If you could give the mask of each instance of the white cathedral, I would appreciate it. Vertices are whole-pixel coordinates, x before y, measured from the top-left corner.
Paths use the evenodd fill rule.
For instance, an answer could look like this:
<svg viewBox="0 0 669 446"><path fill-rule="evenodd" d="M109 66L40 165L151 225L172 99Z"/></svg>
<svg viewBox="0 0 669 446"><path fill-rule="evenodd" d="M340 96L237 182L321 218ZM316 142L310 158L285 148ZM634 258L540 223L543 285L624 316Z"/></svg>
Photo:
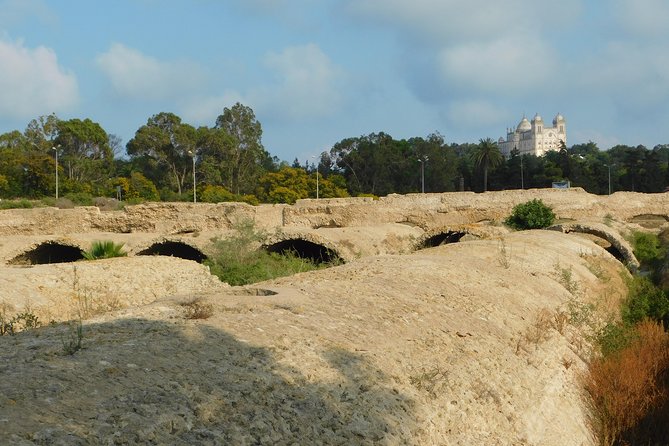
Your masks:
<svg viewBox="0 0 669 446"><path fill-rule="evenodd" d="M507 158L509 158L513 150L517 149L520 155L530 154L540 156L549 151L555 151L560 149L562 143L566 144L566 122L563 116L559 112L553 120L552 127L545 126L541 116L537 113L531 121L528 121L524 116L516 128L508 128L506 139L500 137L498 141L498 145L502 154Z"/></svg>

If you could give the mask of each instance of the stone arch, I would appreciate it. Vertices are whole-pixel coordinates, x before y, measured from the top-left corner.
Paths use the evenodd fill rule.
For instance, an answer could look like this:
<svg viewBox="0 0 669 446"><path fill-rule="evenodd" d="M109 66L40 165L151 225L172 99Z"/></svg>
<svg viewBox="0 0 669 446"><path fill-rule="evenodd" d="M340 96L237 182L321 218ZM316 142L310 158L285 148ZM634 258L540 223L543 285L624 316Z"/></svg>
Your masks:
<svg viewBox="0 0 669 446"><path fill-rule="evenodd" d="M84 259L84 251L78 246L64 242L54 241L47 241L38 244L9 260L8 264L13 265L31 265L61 263L69 263Z"/></svg>
<svg viewBox="0 0 669 446"><path fill-rule="evenodd" d="M148 247L137 252L137 256L143 256L156 255L177 257L188 260L192 260L201 263L208 258L201 250L182 241L168 240L163 240L153 243Z"/></svg>
<svg viewBox="0 0 669 446"><path fill-rule="evenodd" d="M631 246L621 235L605 225L595 224L568 223L566 224L560 224L552 226L548 229L557 230L566 233L575 232L589 234L606 240L611 246L605 249L629 268L635 270L639 267L639 263L634 254Z"/></svg>
<svg viewBox="0 0 669 446"><path fill-rule="evenodd" d="M468 233L464 231L452 230L443 230L425 234L418 242L415 246L414 250L418 250L459 242Z"/></svg>
<svg viewBox="0 0 669 446"><path fill-rule="evenodd" d="M667 215L659 214L640 214L632 217L629 221L631 223L635 223L647 229L656 229L663 226L669 222L669 218Z"/></svg>
<svg viewBox="0 0 669 446"><path fill-rule="evenodd" d="M310 260L317 264L328 263L345 263L343 258L336 249L314 240L308 240L307 237L295 236L264 244L262 248L269 252L282 254L290 252L294 253L298 257Z"/></svg>
<svg viewBox="0 0 669 446"><path fill-rule="evenodd" d="M457 225L455 226L450 226L434 228L426 232L414 243L413 248L414 251L447 244L460 242L464 239L472 239L487 238L490 236L491 230L487 225Z"/></svg>

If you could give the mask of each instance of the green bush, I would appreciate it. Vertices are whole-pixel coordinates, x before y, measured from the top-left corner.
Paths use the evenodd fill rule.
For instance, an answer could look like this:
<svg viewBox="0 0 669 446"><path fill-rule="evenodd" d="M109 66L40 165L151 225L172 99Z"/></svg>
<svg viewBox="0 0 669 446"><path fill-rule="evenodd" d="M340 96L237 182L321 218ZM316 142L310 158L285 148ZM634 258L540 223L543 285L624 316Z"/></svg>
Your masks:
<svg viewBox="0 0 669 446"><path fill-rule="evenodd" d="M614 354L622 350L628 346L634 338L634 327L621 322L608 322L599 332L597 336L597 344L603 357L606 357Z"/></svg>
<svg viewBox="0 0 669 446"><path fill-rule="evenodd" d="M93 198L91 194L87 192L73 192L66 194L64 198L66 198L76 205L83 206L93 206Z"/></svg>
<svg viewBox="0 0 669 446"><path fill-rule="evenodd" d="M249 284L330 266L326 264L317 264L307 259L303 259L293 254L284 254L270 253L260 248L260 242L265 238L265 234L261 231L256 230L252 221L248 220L237 224L235 228L237 235L228 238L216 240L214 244L214 254L204 263L210 267L210 272L228 284L236 286Z"/></svg>
<svg viewBox="0 0 669 446"><path fill-rule="evenodd" d="M511 215L504 221L507 225L517 230L538 229L544 228L552 225L555 220L555 215L550 207L544 204L542 200L538 199L534 199L525 203L519 204L514 207Z"/></svg>
<svg viewBox="0 0 669 446"><path fill-rule="evenodd" d="M658 287L654 285L648 277L634 276L628 283L629 292L627 297L623 304L621 311L622 319L626 324L631 325L638 323L646 319L652 319L656 321L667 321L669 313L669 300L664 292Z"/></svg>
<svg viewBox="0 0 669 446"><path fill-rule="evenodd" d="M200 201L204 202L213 203L226 202L237 201L235 195L224 187L216 185L206 185L202 190L199 195Z"/></svg>
<svg viewBox="0 0 669 446"><path fill-rule="evenodd" d="M654 269L663 261L666 255L666 250L662 245L659 236L652 234L638 231L633 233L631 242L633 246L633 251L638 261L645 267Z"/></svg>
<svg viewBox="0 0 669 446"><path fill-rule="evenodd" d="M33 202L25 199L18 200L0 200L0 209L11 209L32 208L35 206Z"/></svg>
<svg viewBox="0 0 669 446"><path fill-rule="evenodd" d="M92 246L90 250L83 253L83 257L87 260L106 259L106 258L123 257L127 255L127 253L123 251L123 244L117 244L112 241L97 241L92 243Z"/></svg>

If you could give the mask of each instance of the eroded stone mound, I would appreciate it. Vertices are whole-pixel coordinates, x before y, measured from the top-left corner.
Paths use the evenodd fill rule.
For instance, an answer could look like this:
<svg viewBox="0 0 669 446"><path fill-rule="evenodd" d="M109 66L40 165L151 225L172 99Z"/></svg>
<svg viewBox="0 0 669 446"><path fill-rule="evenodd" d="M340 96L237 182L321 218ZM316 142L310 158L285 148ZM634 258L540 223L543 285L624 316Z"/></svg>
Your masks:
<svg viewBox="0 0 669 446"><path fill-rule="evenodd" d="M528 444L537 445L592 444L577 381L588 348L580 328L569 323L569 308L579 308L586 298L616 300L623 265L591 241L551 231L530 231L492 240L466 241L427 249L411 255L388 255L363 258L339 267L306 273L256 285L277 294L213 287L195 270L182 274L178 268L203 266L185 260L153 257L135 258L152 283L136 289L124 310L103 314L83 322L83 348L70 356L63 353L62 339L70 335L67 326L53 326L0 339L0 427L11 444L456 444ZM57 265L44 265L38 276L46 288L67 289L67 270ZM212 308L207 319L185 319L184 303L195 300ZM122 276L105 283L112 289L138 278L138 263ZM35 276L15 277L14 287ZM115 262L108 263L107 275L115 274ZM194 274L198 283L182 283Z"/></svg>

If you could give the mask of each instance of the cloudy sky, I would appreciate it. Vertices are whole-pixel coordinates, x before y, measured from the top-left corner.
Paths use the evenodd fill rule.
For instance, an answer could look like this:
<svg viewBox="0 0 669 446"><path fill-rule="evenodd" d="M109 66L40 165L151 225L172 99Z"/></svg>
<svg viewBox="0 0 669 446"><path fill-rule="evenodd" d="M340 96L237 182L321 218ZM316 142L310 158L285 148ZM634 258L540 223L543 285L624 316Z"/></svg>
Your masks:
<svg viewBox="0 0 669 446"><path fill-rule="evenodd" d="M568 124L568 145L593 140L603 149L619 144L652 146L669 142L669 2L662 0L505 0L117 0L106 2L83 0L0 0L0 132L24 128L30 119L54 112L62 119L90 118L127 142L150 116L163 111L174 112L191 125L213 125L218 114L238 101L253 108L264 129L263 142L271 154L288 161L309 159L343 138L383 131L398 139L440 132L448 142L475 142L484 137L498 138L523 117L539 113L548 123L560 111Z"/></svg>

